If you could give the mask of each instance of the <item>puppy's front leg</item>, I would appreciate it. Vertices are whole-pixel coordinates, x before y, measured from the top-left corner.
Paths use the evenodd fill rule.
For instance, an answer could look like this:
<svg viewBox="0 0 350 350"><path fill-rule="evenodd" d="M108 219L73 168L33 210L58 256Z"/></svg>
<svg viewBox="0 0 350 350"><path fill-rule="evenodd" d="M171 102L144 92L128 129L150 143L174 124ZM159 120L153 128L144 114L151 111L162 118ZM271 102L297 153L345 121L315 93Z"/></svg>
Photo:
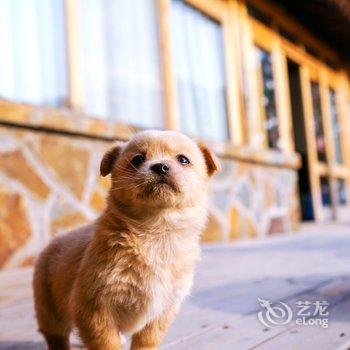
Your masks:
<svg viewBox="0 0 350 350"><path fill-rule="evenodd" d="M131 345L131 350L152 350L157 349L163 339L166 332L171 323L175 317L177 312L173 310L149 323L141 330L133 335Z"/></svg>
<svg viewBox="0 0 350 350"><path fill-rule="evenodd" d="M75 322L79 332L79 334L84 344L88 350L121 350L121 341L116 323L112 316L105 310L95 310L90 313L85 310L82 312L75 313Z"/></svg>

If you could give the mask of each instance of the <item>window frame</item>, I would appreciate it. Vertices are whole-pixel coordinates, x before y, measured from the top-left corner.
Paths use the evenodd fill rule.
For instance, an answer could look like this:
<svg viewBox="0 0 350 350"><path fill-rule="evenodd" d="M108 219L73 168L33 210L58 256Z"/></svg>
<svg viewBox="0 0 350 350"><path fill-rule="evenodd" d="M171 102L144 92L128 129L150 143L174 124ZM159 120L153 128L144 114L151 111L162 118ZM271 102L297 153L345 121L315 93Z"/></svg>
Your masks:
<svg viewBox="0 0 350 350"><path fill-rule="evenodd" d="M284 27L294 33L305 38L305 43L316 48L327 58L335 60L337 59L333 52L326 47L299 24L290 19L277 8L263 1L257 0L249 0L244 3L250 3L263 12L269 14L272 20L271 27L248 15L249 29L251 33L250 46L257 45L270 51L274 56L274 74L276 81L276 88L277 110L280 128L280 136L284 145L282 151L295 151L294 142L292 135L292 128L291 105L288 82L287 65L287 57L299 65L300 69L302 94L307 142L307 150L309 161L308 165L315 216L315 221L324 222L327 216L321 202L321 190L320 177L325 175L330 181L332 200L332 216L341 217L341 211L350 210L349 198L350 190L350 156L345 150L350 149L350 140L346 137L350 131L350 121L346 119L347 109L345 95L350 101L350 86L347 74L341 68L335 71L323 61L311 55L298 43L294 43L281 36L276 30L278 25L283 21ZM322 117L326 142L327 162L319 162L317 156L312 100L311 95L311 80L317 81L320 86ZM342 165L336 162L329 104L328 88L333 88L337 95L337 104L338 118L341 132L340 137L343 159ZM345 179L347 197L348 201L346 207L340 208L337 200L336 183L337 179ZM285 105L286 109L277 106L279 101ZM259 96L256 86L255 95Z"/></svg>
<svg viewBox="0 0 350 350"><path fill-rule="evenodd" d="M337 170L341 172L347 165L350 165L346 151L348 146L348 142L346 142L346 133L344 132L346 129L346 113L344 110L343 104L344 104L343 100L346 100L346 91L345 84L343 84L343 75L327 69L324 73L324 77L326 86L327 94L326 98L328 113L328 117L330 124L330 133L333 140L333 129L332 120L330 112L330 105L329 92L331 88L335 92L336 100L336 104L338 123L340 127L340 136L339 134L342 159L342 163L337 163L334 144L335 145L334 139L332 143L333 161L332 166Z"/></svg>
<svg viewBox="0 0 350 350"><path fill-rule="evenodd" d="M346 190L349 194L350 184L349 169L350 163L347 158L343 164L338 164L334 161L333 138L330 119L328 101L328 89L329 83L328 74L333 71L323 62L310 55L299 47L281 38L282 49L286 56L296 62L300 67L302 94L304 113L307 142L307 150L309 161L309 170L311 187L315 218L316 222L324 222L327 218L338 216L339 208L336 199L335 178L343 178L346 182ZM322 162L318 161L317 152L311 90L311 84L312 80L318 82L320 87L322 118L326 143L327 162ZM320 177L325 176L329 178L333 205L331 208L332 214L326 212L321 200L321 190ZM344 120L342 111L338 110L340 123L343 125ZM342 72L336 73L334 71L333 79L342 75ZM343 133L341 136L341 143L346 142L346 138ZM347 210L350 209L349 202Z"/></svg>
<svg viewBox="0 0 350 350"><path fill-rule="evenodd" d="M255 150L267 144L266 133L262 125L264 113L256 102L260 95L258 81L255 69L254 52L256 44L271 53L275 86L275 98L277 118L279 122L280 150L270 151L286 154L293 154L295 150L293 137L291 107L288 82L287 57L300 65L301 84L304 112L311 187L316 220L322 221L322 207L319 200L320 195L320 176L330 176L333 189L335 178L345 179L347 192L350 193L350 156L346 150L350 148L350 141L347 136L350 132L350 121L347 117L348 109L347 101L350 101L350 83L348 74L344 70L334 71L319 59L311 55L297 42L291 42L276 31L282 22L283 28L304 39L305 43L319 50L326 59L337 60L336 54L311 34L300 23L293 20L282 10L266 1L256 0L184 0L185 2L222 24L227 92L227 110L228 140L220 144L249 145ZM162 68L164 123L166 128L179 130L178 104L170 37L170 0L157 0L160 52ZM79 40L80 16L77 0L64 0L65 6L69 95L70 107L76 110L83 110L84 105L83 84L81 68L82 53ZM314 129L310 96L310 81L316 72L320 86L328 161L324 164L317 161ZM344 160L343 164L334 163L334 154L330 116L327 106L328 85L336 90L339 122L341 126L341 142ZM247 1L263 12L268 13L272 20L271 26L266 26L250 16L247 10ZM249 92L247 101L243 100L243 78L247 84Z"/></svg>
<svg viewBox="0 0 350 350"><path fill-rule="evenodd" d="M223 51L225 75L227 86L226 91L227 113L228 138L226 142L239 145L242 144L243 136L243 127L241 115L242 105L242 101L238 84L238 54L237 41L235 38L238 20L236 2L227 2L223 0L184 0L185 3L206 15L219 23L222 28L224 52ZM158 11L160 38L161 56L163 67L164 97L165 123L166 127L171 129L180 130L180 123L178 103L176 87L176 79L172 60L171 39L171 26L170 15L171 7L170 0L158 0Z"/></svg>
<svg viewBox="0 0 350 350"><path fill-rule="evenodd" d="M342 94L342 90L341 86L342 76L341 72L335 72L322 62L312 62L305 58L302 63L304 70L308 71L304 77L304 90L306 84L310 86L311 81L318 81L320 88L322 114L326 144L327 162L322 162L318 161L315 139L315 127L313 122L313 118L309 118L311 122L309 125L310 131L310 139L313 138L314 147L310 147L310 153L313 153L312 157L313 161L310 160L311 176L311 182L314 183L314 202L316 217L317 221L325 221L329 218L342 220L342 217L346 217L343 212L350 209L349 199L350 179L350 164L348 155L344 152L347 143L346 136L342 130L346 130L347 126L344 119L344 113L341 101L338 94ZM340 141L342 149L343 163L337 163L334 147L334 143L331 117L330 112L329 89L331 88L337 93L337 108L339 124L342 132L340 134ZM324 208L322 204L318 199L320 190L320 176L328 177L330 183L332 200L332 205L330 209ZM338 178L345 180L347 198L349 198L345 206L338 204L337 183ZM311 89L308 96L311 105ZM312 111L312 105L308 109ZM306 116L311 114L307 112Z"/></svg>
<svg viewBox="0 0 350 350"><path fill-rule="evenodd" d="M252 87L251 100L255 100L255 112L258 116L258 121L254 122L253 130L258 134L257 141L253 142L257 146L277 152L291 153L295 150L293 149L291 112L287 93L289 92L285 88L287 81L287 62L286 57L281 48L280 41L280 37L270 28L247 14L246 20L249 33L249 42L247 48L250 52L251 59L246 64L251 66L249 75L247 77L250 81L250 86ZM271 56L273 73L275 86L275 103L278 122L280 149L268 148L268 138L264 125L266 118L265 110L260 101L262 97L262 75L261 68L256 66L255 55L256 45L269 52Z"/></svg>

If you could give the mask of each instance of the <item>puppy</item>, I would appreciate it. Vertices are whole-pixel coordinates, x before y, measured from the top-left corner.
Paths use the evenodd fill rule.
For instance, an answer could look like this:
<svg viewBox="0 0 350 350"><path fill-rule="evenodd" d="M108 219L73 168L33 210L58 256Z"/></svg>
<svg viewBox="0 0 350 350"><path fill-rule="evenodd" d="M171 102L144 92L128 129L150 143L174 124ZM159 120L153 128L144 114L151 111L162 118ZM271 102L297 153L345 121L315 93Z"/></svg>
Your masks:
<svg viewBox="0 0 350 350"><path fill-rule="evenodd" d="M127 143L116 143L103 157L100 168L102 177L111 174L112 185L109 192L107 208L94 224L76 230L54 239L42 253L37 262L33 281L36 313L39 329L43 334L50 349L69 349L69 337L72 327L76 327L83 342L88 349L100 350L121 349L120 334L132 335L131 349L157 349L167 329L177 313L182 300L190 292L195 264L200 255L199 238L206 222L208 178L219 170L218 160L210 150L179 133L171 131L145 131L139 133Z"/></svg>

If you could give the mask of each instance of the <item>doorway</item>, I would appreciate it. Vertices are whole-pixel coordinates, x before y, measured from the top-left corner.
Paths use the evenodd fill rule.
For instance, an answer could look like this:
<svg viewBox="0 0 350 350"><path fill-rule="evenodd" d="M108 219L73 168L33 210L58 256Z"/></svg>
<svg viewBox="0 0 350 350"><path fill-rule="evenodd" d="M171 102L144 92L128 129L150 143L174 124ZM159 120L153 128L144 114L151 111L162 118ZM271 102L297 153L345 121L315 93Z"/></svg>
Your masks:
<svg viewBox="0 0 350 350"><path fill-rule="evenodd" d="M303 221L309 221L314 220L314 214L309 169L309 162L307 148L307 144L302 94L300 71L300 66L292 60L288 59L288 75L291 106L293 129L293 133L296 152L300 154L302 162L301 168L298 171L298 182L300 203L302 218Z"/></svg>

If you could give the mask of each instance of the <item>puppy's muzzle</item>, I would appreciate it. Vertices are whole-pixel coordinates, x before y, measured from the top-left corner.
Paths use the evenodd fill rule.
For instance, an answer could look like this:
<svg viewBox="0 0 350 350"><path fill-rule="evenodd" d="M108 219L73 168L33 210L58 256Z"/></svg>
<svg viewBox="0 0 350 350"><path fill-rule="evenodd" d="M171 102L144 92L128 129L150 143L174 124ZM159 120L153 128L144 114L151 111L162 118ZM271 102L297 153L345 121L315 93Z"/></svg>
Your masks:
<svg viewBox="0 0 350 350"><path fill-rule="evenodd" d="M169 166L163 163L155 163L157 164L153 164L150 168L153 173L163 176L167 174L169 172L170 168Z"/></svg>

